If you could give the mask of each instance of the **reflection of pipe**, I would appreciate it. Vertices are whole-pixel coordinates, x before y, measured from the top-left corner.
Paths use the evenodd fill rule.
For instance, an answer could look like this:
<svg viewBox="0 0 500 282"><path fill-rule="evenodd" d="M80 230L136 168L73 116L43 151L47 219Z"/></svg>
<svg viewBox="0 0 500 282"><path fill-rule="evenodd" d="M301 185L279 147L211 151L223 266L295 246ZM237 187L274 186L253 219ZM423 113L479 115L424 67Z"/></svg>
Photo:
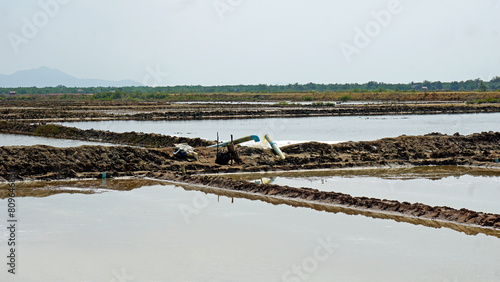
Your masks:
<svg viewBox="0 0 500 282"><path fill-rule="evenodd" d="M260 138L258 136L254 135L250 135L250 136L243 137L235 140L233 142L235 145L238 144L249 141L253 140L256 142L260 142ZM230 145L231 141L229 141L222 143L217 145L217 144L209 146L207 147L226 147L229 143Z"/></svg>
<svg viewBox="0 0 500 282"><path fill-rule="evenodd" d="M265 136L264 134L264 139L266 139L269 143L275 152L279 157L281 159L285 159L285 157L284 155L278 146L271 138L267 133Z"/></svg>
<svg viewBox="0 0 500 282"><path fill-rule="evenodd" d="M274 184L274 182L280 177L275 177L277 176L270 178L264 177L260 179L254 181L254 183L259 184Z"/></svg>

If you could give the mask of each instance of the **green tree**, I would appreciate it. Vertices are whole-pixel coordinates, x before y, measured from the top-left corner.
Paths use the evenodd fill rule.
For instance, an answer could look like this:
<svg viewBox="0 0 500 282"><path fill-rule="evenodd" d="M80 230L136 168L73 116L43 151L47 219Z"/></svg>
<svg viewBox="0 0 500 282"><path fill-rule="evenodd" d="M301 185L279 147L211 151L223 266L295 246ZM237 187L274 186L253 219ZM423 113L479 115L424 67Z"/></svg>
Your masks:
<svg viewBox="0 0 500 282"><path fill-rule="evenodd" d="M479 83L479 88L477 89L481 92L486 92L488 90L488 86L484 83L485 82L481 80Z"/></svg>

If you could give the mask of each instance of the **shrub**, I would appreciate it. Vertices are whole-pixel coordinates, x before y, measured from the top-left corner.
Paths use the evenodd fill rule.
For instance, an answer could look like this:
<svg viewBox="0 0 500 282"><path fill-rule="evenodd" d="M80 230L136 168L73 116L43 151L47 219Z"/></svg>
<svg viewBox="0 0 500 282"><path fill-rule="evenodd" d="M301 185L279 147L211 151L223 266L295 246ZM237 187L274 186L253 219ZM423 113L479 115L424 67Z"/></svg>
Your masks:
<svg viewBox="0 0 500 282"><path fill-rule="evenodd" d="M353 97L349 95L344 95L340 97L339 100L343 102L349 101L354 99L353 98Z"/></svg>
<svg viewBox="0 0 500 282"><path fill-rule="evenodd" d="M278 106L287 105L291 105L286 101L280 101L280 102L273 104Z"/></svg>
<svg viewBox="0 0 500 282"><path fill-rule="evenodd" d="M61 129L59 126L52 124L47 124L49 125L44 125L40 126L35 129L34 134L38 136L55 136L59 134Z"/></svg>

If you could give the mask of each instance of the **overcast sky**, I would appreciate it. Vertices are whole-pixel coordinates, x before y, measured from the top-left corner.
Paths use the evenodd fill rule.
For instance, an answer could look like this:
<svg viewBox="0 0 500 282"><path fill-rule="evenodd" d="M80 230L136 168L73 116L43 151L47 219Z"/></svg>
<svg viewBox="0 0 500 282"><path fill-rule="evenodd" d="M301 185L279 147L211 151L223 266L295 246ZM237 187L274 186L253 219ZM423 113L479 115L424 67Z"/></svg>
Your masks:
<svg viewBox="0 0 500 282"><path fill-rule="evenodd" d="M76 77L114 80L131 79L150 85L192 85L320 83L336 83L378 81L393 82L466 80L472 78L487 80L500 75L500 0L382 0L337 1L333 0L145 0L141 1L119 0L1 0L0 5L0 73L8 74L21 70L45 66L58 69Z"/></svg>

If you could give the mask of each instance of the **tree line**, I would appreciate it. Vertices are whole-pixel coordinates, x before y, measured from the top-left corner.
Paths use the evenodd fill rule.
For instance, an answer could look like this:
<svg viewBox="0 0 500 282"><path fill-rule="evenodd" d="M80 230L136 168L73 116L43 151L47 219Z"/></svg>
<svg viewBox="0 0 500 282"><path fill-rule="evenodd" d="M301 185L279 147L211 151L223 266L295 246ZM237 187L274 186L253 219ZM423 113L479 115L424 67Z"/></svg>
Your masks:
<svg viewBox="0 0 500 282"><path fill-rule="evenodd" d="M83 94L116 93L127 93L133 96L138 96L146 94L163 96L170 94L220 93L242 92L249 93L285 93L308 92L356 92L421 91L500 91L500 77L497 76L489 81L484 81L480 79L461 81L444 82L438 81L431 82L426 80L422 82L400 83L395 84L372 81L366 83L322 84L317 83L277 85L260 84L254 85L230 85L212 86L190 85L156 87L142 86L118 87L68 87L61 85L54 87L32 87L0 88L0 95L8 95L14 92L18 94Z"/></svg>

